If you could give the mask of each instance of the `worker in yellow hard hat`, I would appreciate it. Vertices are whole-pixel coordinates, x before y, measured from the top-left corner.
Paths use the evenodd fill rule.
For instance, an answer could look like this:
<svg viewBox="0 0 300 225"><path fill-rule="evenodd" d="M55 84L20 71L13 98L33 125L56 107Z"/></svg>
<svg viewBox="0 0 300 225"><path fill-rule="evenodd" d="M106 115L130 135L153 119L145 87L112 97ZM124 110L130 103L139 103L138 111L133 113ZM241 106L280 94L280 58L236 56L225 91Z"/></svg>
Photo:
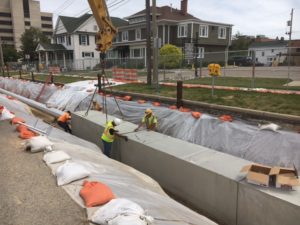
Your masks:
<svg viewBox="0 0 300 225"><path fill-rule="evenodd" d="M128 141L128 137L120 134L119 135L118 130L115 129L115 127L121 124L122 120L117 118L114 118L113 121L111 121L107 122L106 126L103 133L101 137L104 149L104 152L103 152L106 156L110 157L110 155L112 144L115 138L115 136L121 137L125 139L125 141Z"/></svg>
<svg viewBox="0 0 300 225"><path fill-rule="evenodd" d="M147 130L151 130L155 131L157 127L157 118L153 113L152 109L149 108L145 110L145 114L141 122L135 130L134 130L135 132L138 131L141 126L146 125Z"/></svg>

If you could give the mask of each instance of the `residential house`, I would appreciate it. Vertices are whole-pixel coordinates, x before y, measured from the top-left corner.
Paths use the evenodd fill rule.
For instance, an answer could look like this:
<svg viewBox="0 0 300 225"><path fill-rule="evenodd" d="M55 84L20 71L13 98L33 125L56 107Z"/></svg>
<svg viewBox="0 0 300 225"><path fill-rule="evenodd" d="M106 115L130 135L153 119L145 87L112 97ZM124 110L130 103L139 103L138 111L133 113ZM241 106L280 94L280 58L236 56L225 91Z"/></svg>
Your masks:
<svg viewBox="0 0 300 225"><path fill-rule="evenodd" d="M259 42L254 42L250 45L248 49L249 55L250 56L252 57L253 52L255 52L256 62L261 63L262 63L267 66L273 65L277 65L281 64L286 60L287 56L288 48L287 50L288 43L287 41L281 40L275 40L271 41Z"/></svg>
<svg viewBox="0 0 300 225"><path fill-rule="evenodd" d="M291 51L291 65L296 66L300 66L300 40L291 40L291 45L290 43Z"/></svg>
<svg viewBox="0 0 300 225"><path fill-rule="evenodd" d="M225 50L231 43L232 24L228 24L201 20L188 13L188 0L181 0L181 9L177 9L167 6L157 7L157 14L158 36L161 40L162 45L168 44L172 44L182 48L184 54L187 59L193 58L193 53L198 52L198 58L205 58L204 60L216 62L225 60ZM118 33L113 44L113 48L108 55L109 58L121 58L125 57L136 58L142 58L146 60L146 39L147 35L146 28L146 11L145 9L125 18L128 20L128 24L118 27ZM209 54L213 52L219 52L214 54Z"/></svg>
<svg viewBox="0 0 300 225"><path fill-rule="evenodd" d="M98 31L98 26L92 14L85 14L77 18L73 17L59 16L55 27L52 44L46 44L40 43L36 50L39 54L39 63L43 65L47 68L50 65L58 65L61 67L66 69L81 70L93 69L100 61L100 53L94 49L96 49L96 34ZM111 17L113 24L117 27L126 23L127 25L127 21L117 18Z"/></svg>

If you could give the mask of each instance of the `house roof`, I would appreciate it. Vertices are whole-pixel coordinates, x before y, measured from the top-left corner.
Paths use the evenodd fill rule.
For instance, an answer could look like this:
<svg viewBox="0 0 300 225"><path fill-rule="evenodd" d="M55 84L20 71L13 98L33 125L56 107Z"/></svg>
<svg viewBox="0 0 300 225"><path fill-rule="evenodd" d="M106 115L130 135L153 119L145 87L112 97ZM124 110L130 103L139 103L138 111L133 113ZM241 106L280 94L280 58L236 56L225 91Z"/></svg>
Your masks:
<svg viewBox="0 0 300 225"><path fill-rule="evenodd" d="M189 19L201 20L197 18L190 14L187 14L185 15L181 13L181 10L175 9L169 6L163 6L161 7L156 7L157 11L158 19L156 20L164 20L164 19L181 21L184 20L191 20ZM134 18L139 16L146 15L146 9L143 10L138 12L126 18ZM151 13L153 8L154 7L151 7Z"/></svg>
<svg viewBox="0 0 300 225"><path fill-rule="evenodd" d="M248 47L251 48L255 48L270 47L286 47L288 45L288 41L276 40L275 41L261 42L254 42Z"/></svg>
<svg viewBox="0 0 300 225"><path fill-rule="evenodd" d="M68 50L61 44L51 44L43 43L39 43L39 45L37 47L37 51L40 50L41 50L40 47L44 49L42 50L49 51L58 51L63 50L61 51Z"/></svg>
<svg viewBox="0 0 300 225"><path fill-rule="evenodd" d="M94 16L91 14L85 14L80 17L70 17L62 16L58 17L60 18L68 33L72 33L73 32L85 22L91 17ZM128 21L122 19L117 17L111 17L111 20L114 26L117 27L128 25Z"/></svg>

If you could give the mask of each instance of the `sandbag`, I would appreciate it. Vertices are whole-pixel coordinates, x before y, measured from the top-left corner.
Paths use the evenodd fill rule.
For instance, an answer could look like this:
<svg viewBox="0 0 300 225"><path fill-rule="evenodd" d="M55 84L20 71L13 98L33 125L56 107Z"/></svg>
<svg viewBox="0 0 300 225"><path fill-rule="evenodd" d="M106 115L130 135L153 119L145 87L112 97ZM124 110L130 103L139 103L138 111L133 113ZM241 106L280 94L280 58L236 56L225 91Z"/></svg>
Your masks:
<svg viewBox="0 0 300 225"><path fill-rule="evenodd" d="M259 124L258 126L260 130L270 130L276 132L279 128L280 130L280 126L274 123L271 123L267 124Z"/></svg>
<svg viewBox="0 0 300 225"><path fill-rule="evenodd" d="M8 110L4 107L5 108L2 108L0 115L0 121L5 120L10 120L16 116Z"/></svg>
<svg viewBox="0 0 300 225"><path fill-rule="evenodd" d="M229 115L223 115L219 117L220 120L226 122L227 121L228 122L232 122L233 120L233 118Z"/></svg>
<svg viewBox="0 0 300 225"><path fill-rule="evenodd" d="M96 223L102 225L109 225L113 223L115 225L122 225L149 224L153 221L152 217L145 216L145 213L142 207L135 203L127 199L121 198L117 198L119 199L114 199L109 202L99 209L94 213L91 219L93 223ZM127 219L131 220L131 224L125 223ZM132 219L136 219L135 220L133 224ZM135 218L131 216L136 216L136 218ZM143 221L147 221L144 224ZM119 217L118 219L116 218Z"/></svg>
<svg viewBox="0 0 300 225"><path fill-rule="evenodd" d="M24 123L25 123L25 120L21 118L17 117L14 117L13 119L12 117L11 124L18 124L19 122Z"/></svg>
<svg viewBox="0 0 300 225"><path fill-rule="evenodd" d="M43 151L45 150L47 146L51 146L54 144L45 136L39 136L37 137L33 137L28 140L26 144L26 149L31 151L33 153ZM21 133L22 135L22 132Z"/></svg>
<svg viewBox="0 0 300 225"><path fill-rule="evenodd" d="M66 161L64 164L58 167L55 173L57 178L57 185L60 186L68 184L74 181L88 177L90 174L90 173L83 165L79 164L80 163Z"/></svg>
<svg viewBox="0 0 300 225"><path fill-rule="evenodd" d="M157 107L161 105L159 102L152 102L152 105Z"/></svg>
<svg viewBox="0 0 300 225"><path fill-rule="evenodd" d="M140 104L142 104L146 103L146 100L138 100L137 102Z"/></svg>
<svg viewBox="0 0 300 225"><path fill-rule="evenodd" d="M80 191L80 195L83 199L86 207L93 207L105 204L106 203L115 198L115 197L111 189L106 185L102 183L94 181L95 182L84 181L83 186L83 187Z"/></svg>
<svg viewBox="0 0 300 225"><path fill-rule="evenodd" d="M53 152L49 152L44 155L43 160L47 163L45 164L50 164L62 162L68 160L72 159L71 158L68 154L62 151L51 151Z"/></svg>
<svg viewBox="0 0 300 225"><path fill-rule="evenodd" d="M191 114L195 119L199 119L200 118L202 114L200 112L192 111Z"/></svg>
<svg viewBox="0 0 300 225"><path fill-rule="evenodd" d="M38 136L38 134L34 132L27 129L27 128L23 130L22 130L19 135L20 138L25 139L31 139L37 136ZM27 147L26 147L26 149L31 149ZM31 151L34 152L39 152L37 151Z"/></svg>

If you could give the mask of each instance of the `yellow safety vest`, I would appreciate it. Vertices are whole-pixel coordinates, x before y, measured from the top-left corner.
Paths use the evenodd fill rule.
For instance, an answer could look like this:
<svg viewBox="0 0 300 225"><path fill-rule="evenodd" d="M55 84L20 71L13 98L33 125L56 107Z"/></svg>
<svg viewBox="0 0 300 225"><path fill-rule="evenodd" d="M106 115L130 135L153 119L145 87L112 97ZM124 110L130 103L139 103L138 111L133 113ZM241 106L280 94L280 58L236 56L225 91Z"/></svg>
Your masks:
<svg viewBox="0 0 300 225"><path fill-rule="evenodd" d="M115 135L113 134L112 136L109 131L109 130L114 128L113 123L112 125L112 121L111 121L109 122L108 122L106 126L102 135L101 139L107 142L111 142L110 143L114 141L114 139Z"/></svg>
<svg viewBox="0 0 300 225"><path fill-rule="evenodd" d="M142 121L144 123L145 123L147 128L150 128L153 124L157 124L157 118L153 115L151 115L148 119L145 115Z"/></svg>

